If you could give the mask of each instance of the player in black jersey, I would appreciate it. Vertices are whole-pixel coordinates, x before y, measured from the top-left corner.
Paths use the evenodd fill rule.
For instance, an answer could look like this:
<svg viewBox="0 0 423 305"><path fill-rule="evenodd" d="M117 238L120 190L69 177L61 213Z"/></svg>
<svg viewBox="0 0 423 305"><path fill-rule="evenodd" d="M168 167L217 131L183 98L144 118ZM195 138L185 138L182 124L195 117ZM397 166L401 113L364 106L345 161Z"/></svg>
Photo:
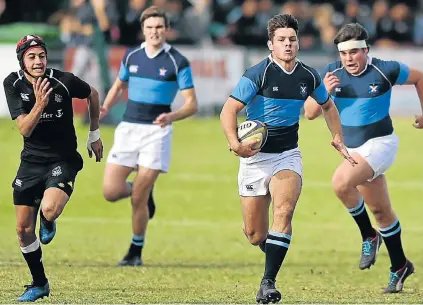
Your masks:
<svg viewBox="0 0 423 305"><path fill-rule="evenodd" d="M53 238L56 231L55 221L62 212L73 191L76 176L83 166L82 156L77 152L77 140L73 120L72 98L87 99L90 113L90 129L87 144L89 156L95 155L97 163L102 159L103 151L99 127L99 101L98 92L88 84L72 74L54 69L47 68L47 48L42 38L34 35L26 35L18 42L16 51L21 70L12 73L4 79L4 88L10 113L24 139L24 147L21 154L21 163L12 185L17 222L16 229L21 250L30 270L33 280L31 284L26 286L26 291L16 300L21 302L34 301L50 294L49 284L44 271L40 242L47 245ZM40 222L39 241L35 233L35 229L38 210L40 210Z"/></svg>

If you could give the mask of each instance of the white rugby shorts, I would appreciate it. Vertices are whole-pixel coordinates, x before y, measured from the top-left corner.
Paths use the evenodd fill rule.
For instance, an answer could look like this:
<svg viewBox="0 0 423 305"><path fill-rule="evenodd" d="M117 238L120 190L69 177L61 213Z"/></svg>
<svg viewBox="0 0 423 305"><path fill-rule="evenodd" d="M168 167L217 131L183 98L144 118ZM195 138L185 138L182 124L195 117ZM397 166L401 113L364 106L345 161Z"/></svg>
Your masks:
<svg viewBox="0 0 423 305"><path fill-rule="evenodd" d="M369 140L359 147L355 148L348 148L348 152L351 154L354 153L358 153L362 157L363 157L373 170L374 174L372 178L368 180L369 182L373 180L379 176L385 173L392 165L395 159L398 150L399 144L399 139L397 135L391 133L391 135L369 139Z"/></svg>
<svg viewBox="0 0 423 305"><path fill-rule="evenodd" d="M121 122L116 128L114 138L114 143L109 153L107 162L129 167L135 167L138 165L146 168L168 172L170 163L171 153L172 125L168 125L163 128L157 125L151 124L141 124L125 122Z"/></svg>
<svg viewBox="0 0 423 305"><path fill-rule="evenodd" d="M296 173L302 178L302 157L299 148L295 148L281 153L262 153L260 152L253 156L248 158L240 158L240 164L238 178L239 195L247 197L261 196L266 195L269 191L269 184L272 177L278 172L284 170L290 170Z"/></svg>

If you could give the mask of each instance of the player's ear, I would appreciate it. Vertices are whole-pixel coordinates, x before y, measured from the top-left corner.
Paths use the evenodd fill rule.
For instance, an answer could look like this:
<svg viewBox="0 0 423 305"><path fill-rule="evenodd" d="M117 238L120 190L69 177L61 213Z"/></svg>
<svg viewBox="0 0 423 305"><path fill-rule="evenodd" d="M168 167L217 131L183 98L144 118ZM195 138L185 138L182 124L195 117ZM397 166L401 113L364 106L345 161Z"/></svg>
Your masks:
<svg viewBox="0 0 423 305"><path fill-rule="evenodd" d="M297 40L297 51L301 50L300 49L300 43L298 38Z"/></svg>
<svg viewBox="0 0 423 305"><path fill-rule="evenodd" d="M269 39L267 42L268 49L271 51L273 51L273 46L271 41Z"/></svg>

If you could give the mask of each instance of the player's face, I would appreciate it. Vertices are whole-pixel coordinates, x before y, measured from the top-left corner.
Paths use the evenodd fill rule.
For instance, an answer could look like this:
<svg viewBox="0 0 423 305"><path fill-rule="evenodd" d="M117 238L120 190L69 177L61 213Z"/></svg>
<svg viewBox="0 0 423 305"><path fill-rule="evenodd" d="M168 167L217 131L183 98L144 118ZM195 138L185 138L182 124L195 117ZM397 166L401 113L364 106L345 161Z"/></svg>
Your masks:
<svg viewBox="0 0 423 305"><path fill-rule="evenodd" d="M32 75L38 77L38 76L42 76L45 74L47 61L46 54L43 48L39 47L35 47L30 49L25 53L24 58L24 64L26 68L27 71Z"/></svg>
<svg viewBox="0 0 423 305"><path fill-rule="evenodd" d="M294 29L290 28L279 28L274 32L274 36L272 40L273 41L269 41L269 48L272 52L272 54L280 60L287 62L294 61L299 49L299 44L297 35Z"/></svg>
<svg viewBox="0 0 423 305"><path fill-rule="evenodd" d="M340 55L341 61L348 73L353 74L357 74L363 71L366 65L367 61L367 57L368 49L350 49L352 50L340 51Z"/></svg>
<svg viewBox="0 0 423 305"><path fill-rule="evenodd" d="M143 29L143 33L145 38L146 43L152 46L156 47L160 47L165 41L165 39L166 27L164 18L160 17L150 17L144 21Z"/></svg>

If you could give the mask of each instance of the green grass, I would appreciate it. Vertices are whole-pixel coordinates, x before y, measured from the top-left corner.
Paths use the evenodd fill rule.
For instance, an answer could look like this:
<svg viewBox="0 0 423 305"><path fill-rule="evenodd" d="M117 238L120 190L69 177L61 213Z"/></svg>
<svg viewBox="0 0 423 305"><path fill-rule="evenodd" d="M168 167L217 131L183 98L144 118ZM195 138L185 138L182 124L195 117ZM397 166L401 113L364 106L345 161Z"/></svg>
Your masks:
<svg viewBox="0 0 423 305"><path fill-rule="evenodd" d="M51 297L39 302L62 303L253 303L263 271L264 257L259 248L250 246L242 232L242 221L237 193L237 158L229 153L217 119L187 120L175 125L171 171L158 179L155 196L158 206L156 217L149 225L143 257L145 266L140 268L115 268L116 263L125 254L131 238L130 207L128 199L112 205L102 198L101 190L104 162L99 164L89 159L84 148L88 129L84 126L78 126L77 130L85 166L78 176L74 195L58 222L58 233L50 245L43 247L45 268L51 284ZM403 293L395 295L382 295L381 290L387 285L389 273L389 258L383 245L377 264L371 270L359 271L358 265L361 248L359 233L354 222L335 196L330 186L331 175L341 159L329 144L330 136L323 120L301 122L300 143L304 159L304 189L295 213L293 240L277 282L283 293L283 303L422 303L423 236L423 172L421 131L411 128L412 120L395 120L396 131L402 141L396 162L387 174L390 185L390 193L403 228L403 242L407 254L415 264L417 273L407 280ZM0 120L1 163L0 190L0 303L13 303L31 278L18 246L15 231L15 220L11 186L18 164L22 141L12 121ZM102 135L106 152L111 148L114 128L102 127Z"/></svg>

